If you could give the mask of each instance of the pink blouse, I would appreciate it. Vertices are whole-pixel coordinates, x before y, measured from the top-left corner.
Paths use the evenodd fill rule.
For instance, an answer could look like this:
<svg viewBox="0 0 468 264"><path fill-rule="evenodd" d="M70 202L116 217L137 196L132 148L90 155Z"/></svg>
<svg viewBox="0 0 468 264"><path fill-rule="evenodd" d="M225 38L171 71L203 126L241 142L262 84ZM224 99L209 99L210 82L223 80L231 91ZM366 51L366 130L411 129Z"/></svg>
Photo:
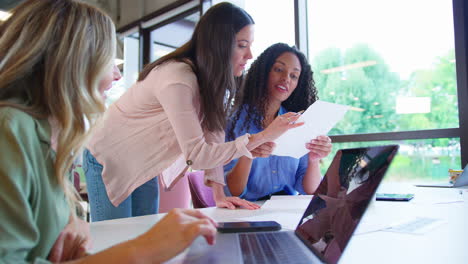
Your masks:
<svg viewBox="0 0 468 264"><path fill-rule="evenodd" d="M115 103L109 107L102 120L94 132L88 144L89 150L103 167L102 177L110 200L116 207L129 196L135 189L156 176L161 175L165 185L170 188L179 178L183 176L188 167L199 170L205 169L205 181L210 180L224 185L223 165L232 160L244 155L252 159L250 151L246 147L248 140L248 134L242 136L231 142L224 142L224 131L212 133L202 130L201 123L199 89L197 78L188 64L180 62L169 62L154 68L144 80L135 84Z"/></svg>

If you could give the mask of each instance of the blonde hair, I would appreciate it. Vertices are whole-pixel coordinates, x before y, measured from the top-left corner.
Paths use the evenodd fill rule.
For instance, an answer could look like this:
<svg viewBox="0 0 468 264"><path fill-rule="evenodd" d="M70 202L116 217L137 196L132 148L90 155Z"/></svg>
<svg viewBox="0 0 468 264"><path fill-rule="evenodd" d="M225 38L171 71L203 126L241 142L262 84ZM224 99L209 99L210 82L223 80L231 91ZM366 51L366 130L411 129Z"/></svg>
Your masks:
<svg viewBox="0 0 468 264"><path fill-rule="evenodd" d="M98 90L99 84L105 73L112 69L115 52L115 28L111 18L95 7L75 0L28 0L14 9L11 17L0 26L0 106L10 106L20 109L37 118L46 118L54 120L58 127L57 152L55 163L55 175L59 184L63 189L69 202L73 203L79 198L68 177L73 160L80 154L87 135L85 122L98 113L102 113L105 109L104 103ZM10 101L14 98L21 99L21 103Z"/></svg>

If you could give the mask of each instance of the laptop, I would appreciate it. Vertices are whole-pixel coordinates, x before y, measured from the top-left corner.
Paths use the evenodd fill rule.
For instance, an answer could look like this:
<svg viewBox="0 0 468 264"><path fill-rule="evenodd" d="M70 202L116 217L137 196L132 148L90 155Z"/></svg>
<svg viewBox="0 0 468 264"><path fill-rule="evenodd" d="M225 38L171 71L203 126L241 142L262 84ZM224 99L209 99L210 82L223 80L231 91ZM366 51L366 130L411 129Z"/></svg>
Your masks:
<svg viewBox="0 0 468 264"><path fill-rule="evenodd" d="M209 246L202 237L197 238L178 263L298 263L337 263L374 195L398 149L396 145L338 150L332 162L297 226L295 231L280 231L245 233L218 234L215 246Z"/></svg>
<svg viewBox="0 0 468 264"><path fill-rule="evenodd" d="M420 187L435 187L448 188L452 188L466 186L468 185L468 164L467 164L460 175L458 177L453 183L447 182L420 184L415 184L415 186Z"/></svg>

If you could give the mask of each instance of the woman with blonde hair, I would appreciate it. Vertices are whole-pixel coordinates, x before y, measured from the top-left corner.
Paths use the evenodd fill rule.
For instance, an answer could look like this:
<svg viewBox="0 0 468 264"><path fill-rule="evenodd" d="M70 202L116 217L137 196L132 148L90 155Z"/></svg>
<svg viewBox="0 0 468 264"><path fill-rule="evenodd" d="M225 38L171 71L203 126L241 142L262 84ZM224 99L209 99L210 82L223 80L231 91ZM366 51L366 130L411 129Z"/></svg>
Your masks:
<svg viewBox="0 0 468 264"><path fill-rule="evenodd" d="M13 263L33 262L42 263L48 260L56 262L75 260L92 263L119 262L162 262L177 254L190 244L199 235L204 235L209 243L213 243L216 231L214 222L199 212L192 210L173 210L155 226L141 236L94 255L86 256L87 237L86 224L77 219L75 203L79 199L70 181L69 172L73 160L79 155L87 136L85 121L104 111L103 92L111 87L112 81L121 78L114 65L115 43L115 28L111 19L96 8L75 0L27 0L12 11L12 16L0 26L0 148L2 152L0 159L0 211L2 215L0 222L0 262Z"/></svg>

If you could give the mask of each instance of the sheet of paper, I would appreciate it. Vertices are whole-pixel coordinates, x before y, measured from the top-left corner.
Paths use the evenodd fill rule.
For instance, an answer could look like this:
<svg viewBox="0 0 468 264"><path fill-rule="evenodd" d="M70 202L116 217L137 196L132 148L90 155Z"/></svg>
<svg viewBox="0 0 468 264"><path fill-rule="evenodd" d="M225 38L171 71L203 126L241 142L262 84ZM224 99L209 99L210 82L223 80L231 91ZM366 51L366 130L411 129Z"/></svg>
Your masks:
<svg viewBox="0 0 468 264"><path fill-rule="evenodd" d="M396 222L392 219L384 218L382 218L381 214L366 214L361 220L357 228L353 234L354 235L358 235L365 234L382 230L387 228L391 226Z"/></svg>
<svg viewBox="0 0 468 264"><path fill-rule="evenodd" d="M300 210L304 211L307 207L309 205L310 201L309 199L297 199L293 201L289 199L285 199L281 200L268 200L262 205L261 209L264 210Z"/></svg>
<svg viewBox="0 0 468 264"><path fill-rule="evenodd" d="M298 122L305 121L304 125L297 128L291 129L285 133L275 141L276 146L272 154L280 156L290 156L295 158L299 158L308 152L304 144L320 135L326 135L335 125L340 120L341 120L349 108L349 106L341 105L318 100L307 109L298 120Z"/></svg>
<svg viewBox="0 0 468 264"><path fill-rule="evenodd" d="M405 233L409 234L422 235L443 224L446 224L446 221L442 219L425 217L414 217L413 219L407 220L403 222L398 223L391 226L381 230L383 231L390 232Z"/></svg>
<svg viewBox="0 0 468 264"><path fill-rule="evenodd" d="M275 221L282 225L282 229L284 229L295 230L302 215L301 214L287 213L269 213L267 214L259 215L248 217L238 218L239 220L246 221Z"/></svg>
<svg viewBox="0 0 468 264"><path fill-rule="evenodd" d="M272 196L271 196L270 200L290 200L288 201L300 199L305 199L309 201L312 199L313 195L274 195Z"/></svg>
<svg viewBox="0 0 468 264"><path fill-rule="evenodd" d="M460 203L464 203L465 201L464 197L463 196L463 192L460 192L460 190L450 189L452 188L448 188L444 189L437 189L439 192L431 194L432 195L421 195L415 196L415 199L413 199L412 203L417 204L431 205L432 204L445 204Z"/></svg>

